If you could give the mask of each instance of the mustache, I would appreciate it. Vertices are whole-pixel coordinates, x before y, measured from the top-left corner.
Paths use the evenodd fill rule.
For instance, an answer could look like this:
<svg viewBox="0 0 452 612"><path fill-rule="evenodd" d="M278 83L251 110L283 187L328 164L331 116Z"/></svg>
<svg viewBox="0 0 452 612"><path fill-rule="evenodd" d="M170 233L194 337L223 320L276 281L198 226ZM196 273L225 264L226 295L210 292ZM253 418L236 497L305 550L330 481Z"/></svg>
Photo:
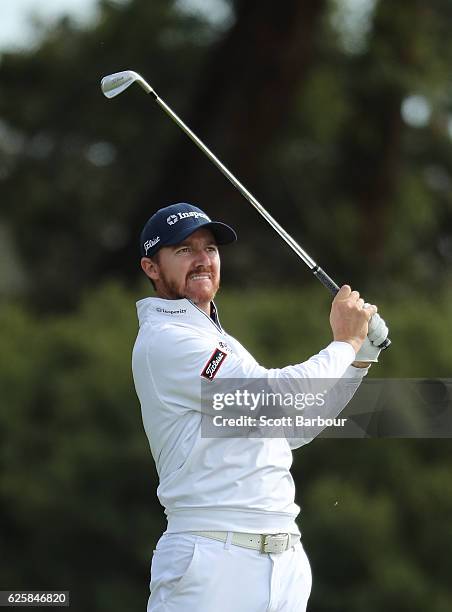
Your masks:
<svg viewBox="0 0 452 612"><path fill-rule="evenodd" d="M194 274L208 274L213 277L213 273L211 268L209 267L201 266L197 266L197 267L191 270L187 273L187 278Z"/></svg>

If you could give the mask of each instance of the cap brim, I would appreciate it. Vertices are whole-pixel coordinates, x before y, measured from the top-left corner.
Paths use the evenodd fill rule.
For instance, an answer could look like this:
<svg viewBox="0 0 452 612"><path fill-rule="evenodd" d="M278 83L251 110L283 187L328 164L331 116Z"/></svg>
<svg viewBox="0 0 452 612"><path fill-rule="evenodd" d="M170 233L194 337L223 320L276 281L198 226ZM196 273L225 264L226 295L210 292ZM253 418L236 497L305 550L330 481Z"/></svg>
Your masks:
<svg viewBox="0 0 452 612"><path fill-rule="evenodd" d="M236 232L229 226L221 222L207 221L204 223L199 224L195 227L185 228L186 229L175 234L170 241L166 241L160 246L173 245L183 241L183 240L196 231L200 229L209 229L213 234L218 245L222 245L229 244L237 240Z"/></svg>
<svg viewBox="0 0 452 612"><path fill-rule="evenodd" d="M229 226L221 222L209 222L202 226L208 228L212 231L218 244L222 245L225 244L229 244L237 240L237 235L235 231Z"/></svg>

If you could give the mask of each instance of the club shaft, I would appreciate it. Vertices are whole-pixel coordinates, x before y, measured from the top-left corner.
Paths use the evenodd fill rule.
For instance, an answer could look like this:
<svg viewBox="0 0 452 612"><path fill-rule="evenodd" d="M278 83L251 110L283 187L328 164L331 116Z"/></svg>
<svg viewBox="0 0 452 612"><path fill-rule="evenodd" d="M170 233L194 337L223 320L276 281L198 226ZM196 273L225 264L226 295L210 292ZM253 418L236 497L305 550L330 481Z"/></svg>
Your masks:
<svg viewBox="0 0 452 612"><path fill-rule="evenodd" d="M335 282L306 252L284 229L273 217L245 187L226 167L199 138L182 120L155 92L147 83L144 83L144 89L153 96L157 103L164 111L186 134L236 188L250 203L273 228L311 270L318 280L334 295L339 291L339 287ZM383 349L387 348L391 342L388 337L379 347Z"/></svg>
<svg viewBox="0 0 452 612"><path fill-rule="evenodd" d="M319 281L334 295L338 294L339 286L328 275L284 229L243 185L182 120L156 93L150 85L137 73L133 71L123 71L104 77L101 82L102 91L107 98L115 97L134 82L138 83L158 104L164 111L186 134L248 201L271 226L309 268ZM378 348L387 348L392 342L387 338Z"/></svg>
<svg viewBox="0 0 452 612"><path fill-rule="evenodd" d="M284 229L260 203L226 167L198 137L167 104L151 88L147 89L145 84L145 90L151 93L157 103L165 112L187 135L197 146L214 164L273 228L311 270L318 280L335 296L339 290L339 286L335 282L306 252ZM387 348L391 342L388 337L379 347L383 349Z"/></svg>
<svg viewBox="0 0 452 612"><path fill-rule="evenodd" d="M164 101L156 95L155 100L165 112L187 135L198 147L215 165L223 174L250 203L266 220L311 270L316 268L317 264L285 230L246 188L226 167L212 152Z"/></svg>
<svg viewBox="0 0 452 612"><path fill-rule="evenodd" d="M334 295L339 291L339 286L328 275L275 219L213 153L201 140L164 101L152 89L147 93L152 93L155 100L165 112L186 134L236 188L250 203L273 228L311 270L318 280Z"/></svg>

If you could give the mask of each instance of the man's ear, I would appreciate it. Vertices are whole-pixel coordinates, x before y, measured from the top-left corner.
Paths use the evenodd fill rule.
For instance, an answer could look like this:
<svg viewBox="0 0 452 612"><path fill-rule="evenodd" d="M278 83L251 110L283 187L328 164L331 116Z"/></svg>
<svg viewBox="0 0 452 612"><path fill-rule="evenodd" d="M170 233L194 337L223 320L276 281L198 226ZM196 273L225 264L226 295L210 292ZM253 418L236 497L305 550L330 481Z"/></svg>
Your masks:
<svg viewBox="0 0 452 612"><path fill-rule="evenodd" d="M160 277L159 272L159 267L157 262L147 257L141 257L141 265L142 269L147 276L154 281L159 280Z"/></svg>

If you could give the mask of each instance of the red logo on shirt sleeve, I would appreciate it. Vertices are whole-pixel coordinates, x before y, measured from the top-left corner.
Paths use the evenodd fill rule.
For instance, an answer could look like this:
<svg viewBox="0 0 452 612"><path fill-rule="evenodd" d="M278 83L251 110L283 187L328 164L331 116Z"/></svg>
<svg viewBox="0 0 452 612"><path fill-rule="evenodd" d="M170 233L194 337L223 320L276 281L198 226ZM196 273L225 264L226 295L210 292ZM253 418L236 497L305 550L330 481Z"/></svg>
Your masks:
<svg viewBox="0 0 452 612"><path fill-rule="evenodd" d="M206 365L201 373L201 376L209 380L213 380L219 369L227 356L228 354L218 348L213 352Z"/></svg>

